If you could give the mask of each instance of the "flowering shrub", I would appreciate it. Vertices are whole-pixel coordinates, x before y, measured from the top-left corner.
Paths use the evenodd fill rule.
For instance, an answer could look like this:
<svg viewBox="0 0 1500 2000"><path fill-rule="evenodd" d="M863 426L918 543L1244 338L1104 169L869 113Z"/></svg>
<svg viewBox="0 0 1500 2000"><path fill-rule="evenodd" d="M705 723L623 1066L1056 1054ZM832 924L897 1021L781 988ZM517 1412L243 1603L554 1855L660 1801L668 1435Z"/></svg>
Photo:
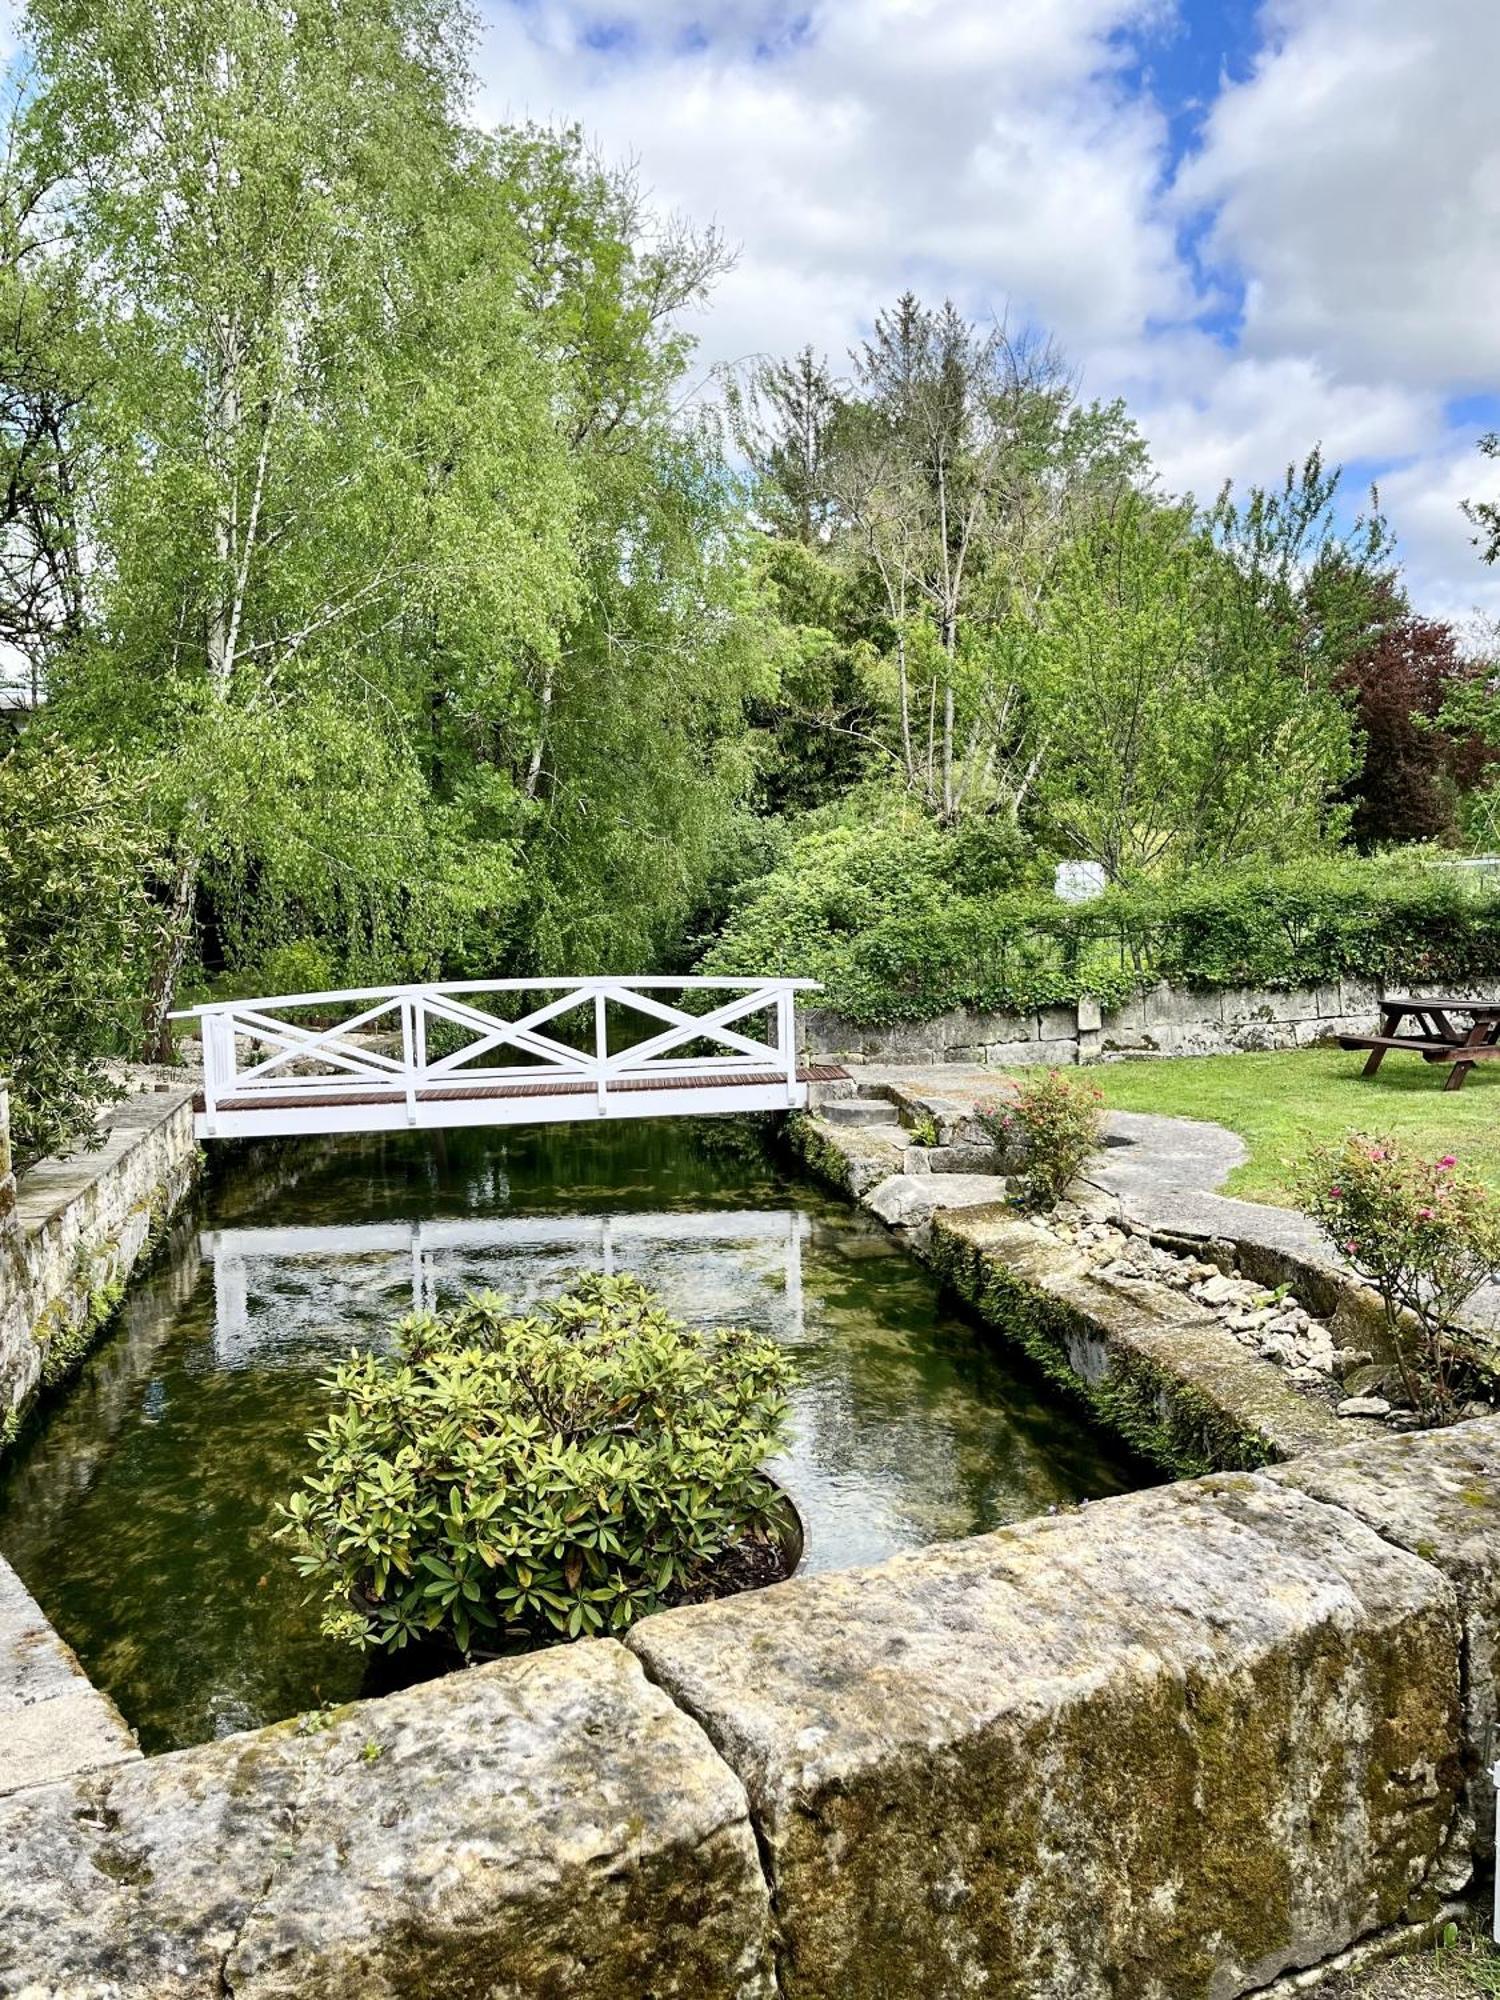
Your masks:
<svg viewBox="0 0 1500 2000"><path fill-rule="evenodd" d="M423 1635L442 1634L465 1652L508 1635L573 1637L626 1627L636 1618L703 1589L717 1560L749 1538L768 1539L780 1502L762 1464L780 1440L792 1364L774 1341L741 1329L697 1334L667 1315L638 1279L593 1275L525 1315L514 1315L494 1293L471 1298L448 1316L415 1315L403 1322L396 1356L353 1353L332 1380L339 1399L325 1428L311 1436L317 1466L280 1512L297 1568L325 1592L324 1630L362 1646L398 1648Z"/></svg>
<svg viewBox="0 0 1500 2000"><path fill-rule="evenodd" d="M1390 1142L1352 1133L1340 1145L1318 1149L1310 1158L1301 1181L1301 1199L1337 1249L1381 1296L1389 1339L1404 1394L1412 1407L1436 1422L1452 1421L1460 1386L1484 1368L1472 1344L1455 1329L1456 1318L1473 1293L1500 1270L1500 1209L1484 1186L1460 1173L1452 1153L1432 1161L1406 1152Z"/></svg>
<svg viewBox="0 0 1500 2000"><path fill-rule="evenodd" d="M1053 1068L1029 1073L1015 1084L1010 1100L976 1105L976 1119L996 1144L1003 1147L1020 1142L1021 1158L1019 1178L1022 1198L1030 1206L1051 1206L1061 1199L1100 1139L1102 1093L1093 1083Z"/></svg>

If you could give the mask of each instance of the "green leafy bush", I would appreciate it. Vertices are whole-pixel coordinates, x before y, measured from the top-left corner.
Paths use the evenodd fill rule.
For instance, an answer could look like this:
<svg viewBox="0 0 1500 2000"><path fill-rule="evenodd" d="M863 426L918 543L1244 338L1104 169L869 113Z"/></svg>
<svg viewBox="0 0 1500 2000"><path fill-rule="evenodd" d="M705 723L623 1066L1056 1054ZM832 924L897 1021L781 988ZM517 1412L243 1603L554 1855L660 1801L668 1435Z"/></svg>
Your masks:
<svg viewBox="0 0 1500 2000"><path fill-rule="evenodd" d="M1352 1133L1339 1146L1320 1148L1311 1155L1299 1189L1304 1204L1353 1269L1375 1287L1382 1301L1389 1343L1406 1400L1421 1414L1441 1423L1453 1419L1461 1387L1481 1372L1490 1375L1472 1341L1456 1328L1457 1317L1477 1289L1500 1272L1500 1206L1482 1185L1459 1173L1453 1154L1430 1160L1383 1141Z"/></svg>
<svg viewBox="0 0 1500 2000"><path fill-rule="evenodd" d="M976 1119L997 1145L1004 1149L1020 1147L1019 1192L1026 1206L1049 1207L1061 1200L1100 1140L1103 1095L1094 1083L1053 1068L1029 1072L1015 1082L1009 1098L976 1106Z"/></svg>
<svg viewBox="0 0 1500 2000"><path fill-rule="evenodd" d="M280 1535L291 1543L297 1568L325 1592L325 1630L366 1647L400 1648L413 1638L442 1634L464 1651L515 1636L577 1636L623 1629L640 1616L708 1589L716 1563L747 1537L764 1539L775 1531L780 1495L761 1468L781 1437L792 1365L776 1342L741 1329L697 1334L669 1316L636 1278L594 1276L533 1311L515 1315L493 1294L476 1296L447 1316L415 1315L402 1323L397 1355L352 1354L332 1378L338 1401L326 1426L311 1437L317 1467L284 1507Z"/></svg>
<svg viewBox="0 0 1500 2000"><path fill-rule="evenodd" d="M104 1059L131 1053L139 1042L152 953L162 922L146 888L151 855L134 794L110 778L102 762L76 753L56 738L30 733L0 764L0 1079L9 1080L13 1142L22 1160L91 1139L99 1107L118 1093L108 1079Z"/></svg>

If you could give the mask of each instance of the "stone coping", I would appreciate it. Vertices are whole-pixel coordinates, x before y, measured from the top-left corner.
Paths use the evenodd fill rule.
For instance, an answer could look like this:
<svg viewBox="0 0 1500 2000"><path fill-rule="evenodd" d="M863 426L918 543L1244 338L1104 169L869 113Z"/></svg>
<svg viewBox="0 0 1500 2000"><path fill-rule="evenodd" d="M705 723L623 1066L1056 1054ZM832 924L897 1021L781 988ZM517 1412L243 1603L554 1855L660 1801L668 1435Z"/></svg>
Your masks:
<svg viewBox="0 0 1500 2000"><path fill-rule="evenodd" d="M147 1140L167 1126L193 1103L194 1090L188 1085L130 1095L111 1108L101 1125L102 1144L35 1161L17 1177L15 1215L25 1234L37 1233L59 1218L83 1194L111 1172Z"/></svg>
<svg viewBox="0 0 1500 2000"><path fill-rule="evenodd" d="M37 1392L62 1380L81 1359L114 1314L129 1278L148 1259L193 1187L201 1160L194 1140L191 1085L143 1088L110 1108L100 1122L97 1146L35 1161L13 1182L0 1187L0 1318L0 1452L13 1441ZM5 1094L0 1090L0 1129L7 1123Z"/></svg>
<svg viewBox="0 0 1500 2000"><path fill-rule="evenodd" d="M1352 1428L1381 1430L1367 1419L1337 1417L1328 1405L1299 1392L1278 1365L1246 1350L1209 1309L1161 1284L1111 1285L1090 1270L1075 1247L1028 1226L1003 1204L1007 1185L999 1174L904 1172L916 1149L903 1149L904 1133L810 1115L787 1121L789 1143L815 1171L888 1223L1002 1339L1021 1347L1049 1378L1087 1403L1095 1415L1147 1458L1173 1475L1250 1468L1347 1443ZM941 1099L906 1074L895 1088L904 1107L936 1120L941 1141L960 1130L973 1104L955 1093ZM1193 1128L1185 1139L1175 1129L1185 1121L1160 1121L1200 1161L1232 1162L1239 1142L1213 1125ZM1100 1178L1135 1150L1106 1151Z"/></svg>
<svg viewBox="0 0 1500 2000"><path fill-rule="evenodd" d="M962 1541L647 1619L625 1637L566 1645L270 1729L17 1789L0 1801L0 1995L21 2000L412 2000L889 2000L986 1992L1016 2000L1234 2000L1383 1932L1433 1918L1468 1876L1482 1733L1495 1709L1500 1417L1447 1433L1370 1441L1269 1473L1220 1475L1115 1498Z"/></svg>
<svg viewBox="0 0 1500 2000"><path fill-rule="evenodd" d="M92 1771L141 1756L132 1735L110 1699L91 1685L71 1649L57 1635L9 1565L0 1559L0 1795Z"/></svg>

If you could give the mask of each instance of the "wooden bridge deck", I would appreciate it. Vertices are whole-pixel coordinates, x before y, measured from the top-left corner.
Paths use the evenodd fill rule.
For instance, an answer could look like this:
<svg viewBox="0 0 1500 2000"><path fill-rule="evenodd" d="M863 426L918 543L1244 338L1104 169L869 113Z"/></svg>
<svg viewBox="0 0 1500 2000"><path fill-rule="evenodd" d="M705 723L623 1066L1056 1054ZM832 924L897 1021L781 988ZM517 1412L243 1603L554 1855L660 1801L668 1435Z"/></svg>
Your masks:
<svg viewBox="0 0 1500 2000"><path fill-rule="evenodd" d="M492 1082L419 1088L414 1094L417 1103L446 1104L481 1101L554 1099L564 1097L595 1097L596 1087L591 1081L547 1081L508 1084ZM218 1100L216 1108L219 1113L278 1111L348 1107L352 1103L377 1106L405 1105L407 1097L403 1090L364 1092L359 1097L305 1094L263 1095ZM708 1074L691 1080L692 1090L785 1088L786 1078L781 1072L764 1072ZM682 1091L685 1079L675 1076L625 1077L610 1083L610 1097L623 1093ZM798 1068L797 1081L802 1084L847 1081L849 1072L838 1066L813 1064ZM195 1098L194 1109L200 1115L207 1110L202 1093Z"/></svg>

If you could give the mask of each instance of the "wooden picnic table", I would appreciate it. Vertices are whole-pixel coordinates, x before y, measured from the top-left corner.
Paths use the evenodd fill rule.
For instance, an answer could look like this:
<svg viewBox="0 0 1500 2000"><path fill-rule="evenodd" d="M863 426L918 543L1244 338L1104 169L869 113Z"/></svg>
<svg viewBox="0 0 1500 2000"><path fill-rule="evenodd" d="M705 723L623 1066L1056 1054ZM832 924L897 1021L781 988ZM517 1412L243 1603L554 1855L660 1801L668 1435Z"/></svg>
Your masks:
<svg viewBox="0 0 1500 2000"><path fill-rule="evenodd" d="M1386 1054L1393 1049L1419 1053L1426 1062L1450 1066L1444 1090L1459 1091L1476 1061L1500 1056L1500 1000L1387 996L1381 1004L1380 1032L1372 1036L1340 1035L1341 1048L1370 1050L1362 1075L1375 1076ZM1468 1017L1462 1024L1455 1016Z"/></svg>

